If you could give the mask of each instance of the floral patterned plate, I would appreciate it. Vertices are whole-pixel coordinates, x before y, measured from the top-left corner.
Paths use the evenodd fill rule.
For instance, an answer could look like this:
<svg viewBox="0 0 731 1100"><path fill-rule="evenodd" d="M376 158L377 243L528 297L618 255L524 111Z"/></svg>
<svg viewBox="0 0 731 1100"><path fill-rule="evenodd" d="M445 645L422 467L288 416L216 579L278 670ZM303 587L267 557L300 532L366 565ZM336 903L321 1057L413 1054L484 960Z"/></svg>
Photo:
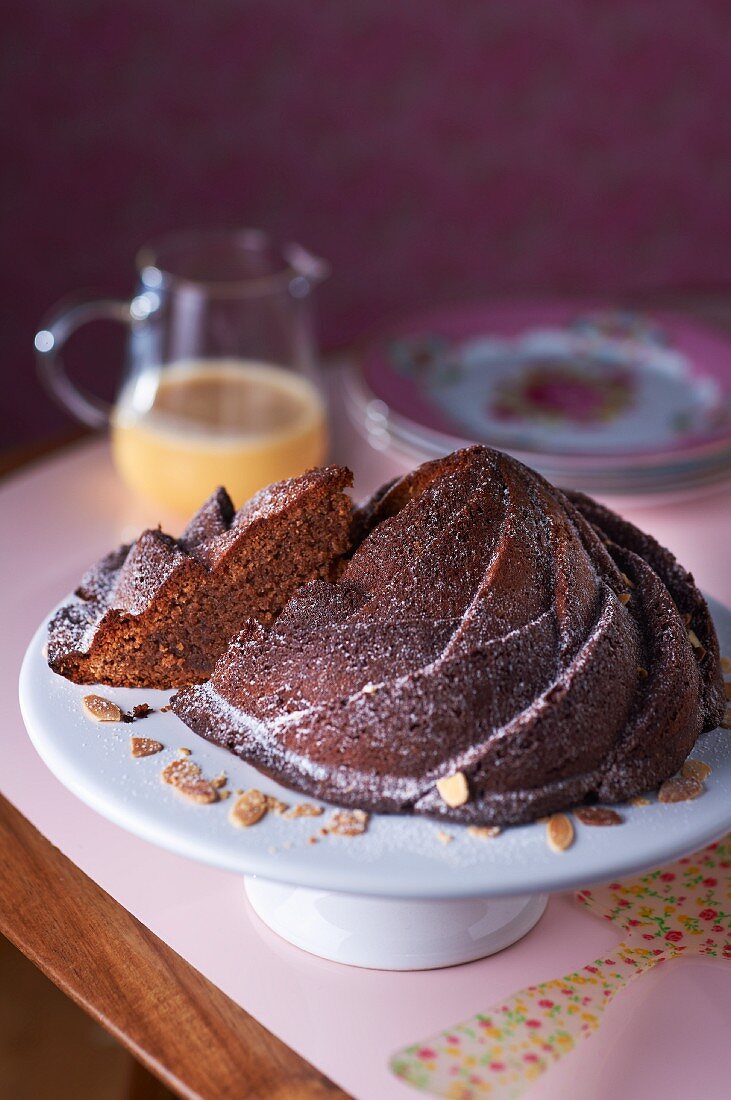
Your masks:
<svg viewBox="0 0 731 1100"><path fill-rule="evenodd" d="M585 487L640 490L717 478L731 471L731 342L700 326L667 314L653 319L616 311L589 309L580 303L548 302L464 308L418 315L369 345L349 390L351 410L377 446L379 436L418 455L438 454L477 440L515 453L561 484L577 484L577 470Z"/></svg>

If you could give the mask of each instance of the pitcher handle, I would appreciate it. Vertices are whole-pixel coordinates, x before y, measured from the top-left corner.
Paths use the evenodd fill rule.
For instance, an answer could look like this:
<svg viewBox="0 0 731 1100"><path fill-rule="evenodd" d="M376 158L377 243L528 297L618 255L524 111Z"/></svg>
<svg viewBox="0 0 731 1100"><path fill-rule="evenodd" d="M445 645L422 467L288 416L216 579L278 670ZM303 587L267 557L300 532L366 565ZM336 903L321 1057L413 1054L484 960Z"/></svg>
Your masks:
<svg viewBox="0 0 731 1100"><path fill-rule="evenodd" d="M46 319L44 326L35 335L34 341L38 374L45 388L57 401L81 422L95 429L103 428L108 424L112 406L106 401L80 388L69 378L61 352L69 336L85 323L97 320L114 320L129 324L135 319L135 302L99 298L83 301L57 310Z"/></svg>

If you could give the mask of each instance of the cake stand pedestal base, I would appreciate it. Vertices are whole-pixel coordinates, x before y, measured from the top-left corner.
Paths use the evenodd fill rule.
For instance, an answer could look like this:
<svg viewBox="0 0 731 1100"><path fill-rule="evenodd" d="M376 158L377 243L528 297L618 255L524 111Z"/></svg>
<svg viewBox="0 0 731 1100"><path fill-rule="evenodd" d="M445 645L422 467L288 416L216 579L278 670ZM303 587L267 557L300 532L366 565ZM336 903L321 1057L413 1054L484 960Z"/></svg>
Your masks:
<svg viewBox="0 0 731 1100"><path fill-rule="evenodd" d="M321 957L349 965L386 970L416 970L446 967L488 956L514 943L532 929L545 911L547 895L485 899L481 898L424 900L382 898L299 887L246 876L245 887L249 902L258 916L270 929L295 946Z"/></svg>

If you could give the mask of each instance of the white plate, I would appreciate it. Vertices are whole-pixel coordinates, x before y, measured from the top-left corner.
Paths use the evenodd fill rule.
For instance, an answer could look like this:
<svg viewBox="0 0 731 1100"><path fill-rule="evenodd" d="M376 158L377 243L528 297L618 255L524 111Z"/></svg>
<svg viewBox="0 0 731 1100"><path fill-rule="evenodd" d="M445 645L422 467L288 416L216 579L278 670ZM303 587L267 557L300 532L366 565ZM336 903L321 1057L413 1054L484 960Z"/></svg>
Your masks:
<svg viewBox="0 0 731 1100"><path fill-rule="evenodd" d="M545 843L545 827L538 824L511 828L491 841L470 837L465 827L438 823L424 818L375 815L366 834L355 838L328 837L310 845L327 816L288 821L271 814L253 828L237 830L227 820L231 800L209 806L192 805L160 781L160 772L181 746L188 746L207 777L226 771L231 789L255 786L290 803L306 800L272 782L228 752L194 735L171 713L156 713L136 724L97 724L84 715L82 697L94 689L70 683L50 670L42 654L46 633L45 621L27 649L20 677L20 701L24 719L35 748L58 779L93 809L136 835L175 852L227 870L294 885L370 896L430 899L513 896L558 891L639 871L693 851L731 829L731 731L717 730L701 738L693 754L713 766L704 794L694 802L621 808L626 822L617 828L589 828L577 824L577 839L569 851L554 855ZM159 708L171 693L139 689L97 689L127 710L140 701ZM131 733L159 739L167 748L156 756L133 760L128 747ZM731 653L731 613L717 604L711 604L724 652ZM440 830L453 836L449 845L439 841Z"/></svg>

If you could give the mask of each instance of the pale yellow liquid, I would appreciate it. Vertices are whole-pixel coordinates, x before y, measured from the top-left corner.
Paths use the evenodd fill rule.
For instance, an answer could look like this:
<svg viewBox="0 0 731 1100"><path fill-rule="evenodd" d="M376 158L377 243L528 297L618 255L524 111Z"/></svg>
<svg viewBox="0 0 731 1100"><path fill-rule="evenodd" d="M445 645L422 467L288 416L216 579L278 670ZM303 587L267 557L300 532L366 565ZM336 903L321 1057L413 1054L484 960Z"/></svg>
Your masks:
<svg viewBox="0 0 731 1100"><path fill-rule="evenodd" d="M137 377L122 391L112 418L112 447L116 467L127 484L146 498L181 513L191 514L219 484L225 486L237 506L267 484L298 474L323 462L328 448L324 401L315 386L303 376L270 364L236 360L184 361Z"/></svg>

